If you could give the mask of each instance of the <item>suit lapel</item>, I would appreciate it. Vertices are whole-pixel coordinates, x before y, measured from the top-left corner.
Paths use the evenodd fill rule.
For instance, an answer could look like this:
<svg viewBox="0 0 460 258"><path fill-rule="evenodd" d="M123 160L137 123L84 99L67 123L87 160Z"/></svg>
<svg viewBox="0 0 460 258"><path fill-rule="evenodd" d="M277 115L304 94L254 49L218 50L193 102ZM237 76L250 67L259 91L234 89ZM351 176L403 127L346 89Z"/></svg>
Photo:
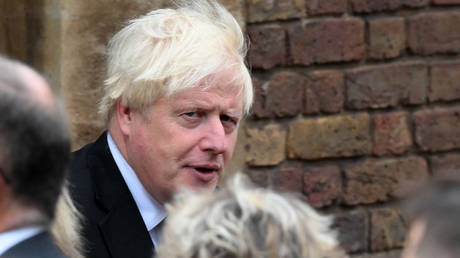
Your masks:
<svg viewBox="0 0 460 258"><path fill-rule="evenodd" d="M122 177L110 152L107 142L107 135L103 134L95 144L95 148L88 155L88 164L93 172L92 174L94 184L96 201L107 211L106 215L99 221L98 226L103 236L105 243L113 257L151 257L153 252L153 245L148 232L132 196Z"/></svg>
<svg viewBox="0 0 460 258"><path fill-rule="evenodd" d="M152 242L144 224L142 220L139 224L139 215L133 214L132 210L138 208L131 202L127 202L126 205L118 205L112 209L104 219L100 222L99 227L103 235L105 241L113 257L119 258L126 257L151 257L153 253L153 247ZM136 224L132 221L137 221Z"/></svg>

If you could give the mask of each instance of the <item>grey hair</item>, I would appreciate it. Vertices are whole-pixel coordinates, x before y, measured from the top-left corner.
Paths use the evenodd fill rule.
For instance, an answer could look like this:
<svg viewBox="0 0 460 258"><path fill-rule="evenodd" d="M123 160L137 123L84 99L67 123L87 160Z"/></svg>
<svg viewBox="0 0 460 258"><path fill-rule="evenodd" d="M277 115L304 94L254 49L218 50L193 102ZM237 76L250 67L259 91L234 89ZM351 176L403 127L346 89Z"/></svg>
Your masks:
<svg viewBox="0 0 460 258"><path fill-rule="evenodd" d="M210 194L184 191L177 195L173 203L167 205L168 215L157 254L159 258L209 258L213 257L230 258L243 257L247 258L258 257L272 258L279 257L287 258L302 257L306 258L343 257L344 253L339 249L335 231L331 230L332 217L320 215L305 202L296 196L284 193L278 193L268 189L254 187L245 176L239 173L229 181L226 187Z"/></svg>
<svg viewBox="0 0 460 258"><path fill-rule="evenodd" d="M143 111L158 98L164 96L170 96L186 89L203 85L213 87L212 75L228 69L234 72L234 78L229 82L225 82L232 87L239 87L245 113L248 113L253 101L253 91L251 78L244 59L247 51L247 46L240 26L231 14L223 7L214 0L182 0L177 2L177 9L160 9L152 11L145 15L129 21L127 25L110 40L108 48L108 75L105 81L104 95L99 105L99 113L108 121L118 101L121 100L126 106Z"/></svg>

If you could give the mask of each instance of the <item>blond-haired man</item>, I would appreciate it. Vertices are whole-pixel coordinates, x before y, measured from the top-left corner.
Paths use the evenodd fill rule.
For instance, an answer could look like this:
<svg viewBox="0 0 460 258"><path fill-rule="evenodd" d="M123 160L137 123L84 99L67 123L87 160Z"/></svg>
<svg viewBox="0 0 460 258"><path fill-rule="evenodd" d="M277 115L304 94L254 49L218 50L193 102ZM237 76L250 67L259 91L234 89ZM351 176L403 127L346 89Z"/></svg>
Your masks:
<svg viewBox="0 0 460 258"><path fill-rule="evenodd" d="M250 76L244 61L246 45L239 25L227 10L213 0L188 0L178 4L177 9L159 9L133 20L112 38L109 44L108 59L108 77L105 82L105 93L100 105L100 112L106 118L108 130L95 142L86 146L75 153L71 174L72 194L86 219L83 229L89 257L151 257L154 248L159 242L159 225L166 215L163 205L171 199L177 188L184 185L198 191L213 191L222 175L226 164L231 158L236 140L239 123L252 104L253 92Z"/></svg>

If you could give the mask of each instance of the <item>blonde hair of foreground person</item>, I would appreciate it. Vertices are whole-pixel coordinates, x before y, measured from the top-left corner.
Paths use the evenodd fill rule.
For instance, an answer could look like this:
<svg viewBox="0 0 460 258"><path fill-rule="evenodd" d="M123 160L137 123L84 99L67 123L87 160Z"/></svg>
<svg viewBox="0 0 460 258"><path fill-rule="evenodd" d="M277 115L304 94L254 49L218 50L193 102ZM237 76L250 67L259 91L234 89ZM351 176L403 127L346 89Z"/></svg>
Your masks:
<svg viewBox="0 0 460 258"><path fill-rule="evenodd" d="M333 218L321 215L299 198L285 193L278 193L268 189L254 187L246 176L239 173L231 179L225 187L211 194L200 194L183 191L177 196L172 204L167 205L168 215L159 247L157 251L157 258L234 258L238 257L253 258L257 257L272 258L292 258L296 257L309 258L331 258L346 257L339 247L336 238L336 232L329 229Z"/></svg>
<svg viewBox="0 0 460 258"><path fill-rule="evenodd" d="M57 202L55 219L52 225L51 230L52 235L57 245L64 254L70 258L83 258L83 241L80 237L82 217L74 205L70 197L67 184L65 184Z"/></svg>

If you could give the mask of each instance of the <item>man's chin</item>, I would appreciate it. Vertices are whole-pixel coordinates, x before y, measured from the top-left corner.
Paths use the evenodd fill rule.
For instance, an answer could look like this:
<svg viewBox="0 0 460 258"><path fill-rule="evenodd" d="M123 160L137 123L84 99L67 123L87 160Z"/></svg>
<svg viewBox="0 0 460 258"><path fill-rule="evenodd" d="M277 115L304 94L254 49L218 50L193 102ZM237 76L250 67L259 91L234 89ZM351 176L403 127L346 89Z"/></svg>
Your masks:
<svg viewBox="0 0 460 258"><path fill-rule="evenodd" d="M216 190L218 180L213 180L211 181L204 182L202 181L196 181L191 184L186 184L181 188L185 188L191 191L199 193L210 193Z"/></svg>

